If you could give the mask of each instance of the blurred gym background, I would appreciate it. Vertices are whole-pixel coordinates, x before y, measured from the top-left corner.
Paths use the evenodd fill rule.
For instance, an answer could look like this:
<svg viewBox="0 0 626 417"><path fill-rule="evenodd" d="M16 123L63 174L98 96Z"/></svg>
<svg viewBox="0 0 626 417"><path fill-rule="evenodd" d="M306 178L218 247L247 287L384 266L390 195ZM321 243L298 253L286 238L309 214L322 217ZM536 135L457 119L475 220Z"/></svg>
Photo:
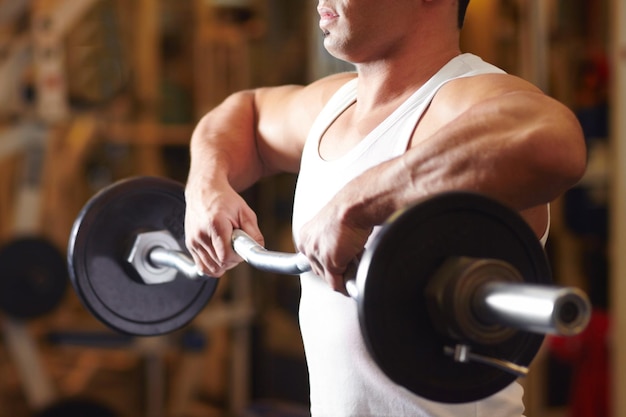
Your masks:
<svg viewBox="0 0 626 417"><path fill-rule="evenodd" d="M351 67L330 57L322 48L314 0L0 0L0 417L43 416L211 417L306 416L308 404L307 374L297 320L299 280L255 271L243 264L225 276L214 299L190 325L175 334L152 338L128 338L109 331L84 309L68 285L64 261L71 224L88 197L115 180L137 175L160 175L184 181L188 165L188 141L196 120L232 92L249 87L306 82ZM623 115L626 48L626 2L618 0L471 0L463 36L463 48L535 84L574 110L583 125L589 149L589 169L581 182L552 205L552 228L548 249L557 283L585 288L594 303L594 317L587 331L573 340L548 339L524 382L528 417L587 417L626 416L626 399L610 393L626 392L626 367L624 311L626 264L618 250L626 245L625 199L621 164L626 128ZM245 196L257 211L268 249L291 251L290 218L294 176L279 176L246 191ZM33 264L41 265L40 286L53 285L59 290L44 296L18 284L19 270ZM582 413L591 405L593 414Z"/></svg>

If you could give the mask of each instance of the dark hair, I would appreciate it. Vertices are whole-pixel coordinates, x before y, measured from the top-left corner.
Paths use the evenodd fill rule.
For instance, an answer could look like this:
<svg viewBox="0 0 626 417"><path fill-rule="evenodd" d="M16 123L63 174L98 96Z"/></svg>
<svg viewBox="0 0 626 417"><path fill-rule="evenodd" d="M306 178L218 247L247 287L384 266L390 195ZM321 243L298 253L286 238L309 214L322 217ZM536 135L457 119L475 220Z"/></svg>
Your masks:
<svg viewBox="0 0 626 417"><path fill-rule="evenodd" d="M467 8L470 0L458 0L458 26L460 30L463 26L464 21Z"/></svg>

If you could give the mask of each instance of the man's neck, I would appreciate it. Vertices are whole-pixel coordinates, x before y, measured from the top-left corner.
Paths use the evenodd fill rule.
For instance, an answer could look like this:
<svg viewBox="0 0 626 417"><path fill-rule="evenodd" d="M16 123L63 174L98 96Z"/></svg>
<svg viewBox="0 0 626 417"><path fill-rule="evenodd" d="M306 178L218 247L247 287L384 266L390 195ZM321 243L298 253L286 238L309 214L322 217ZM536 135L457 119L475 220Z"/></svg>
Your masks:
<svg viewBox="0 0 626 417"><path fill-rule="evenodd" d="M431 54L416 54L412 56L406 55L406 59L393 61L382 61L364 64L357 64L358 79L357 104L359 111L366 112L378 107L399 100L403 100L428 81L431 77L453 58L461 53L459 49L450 49Z"/></svg>

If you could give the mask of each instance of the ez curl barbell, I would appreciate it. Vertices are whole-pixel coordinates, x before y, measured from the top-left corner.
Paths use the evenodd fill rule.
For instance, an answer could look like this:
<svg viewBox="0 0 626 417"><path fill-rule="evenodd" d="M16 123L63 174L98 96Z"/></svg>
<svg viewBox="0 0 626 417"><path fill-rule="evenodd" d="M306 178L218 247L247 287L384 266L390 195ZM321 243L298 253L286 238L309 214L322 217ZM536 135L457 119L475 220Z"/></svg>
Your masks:
<svg viewBox="0 0 626 417"><path fill-rule="evenodd" d="M357 304L360 325L365 342L376 363L393 381L419 395L435 401L458 403L478 400L495 393L526 373L547 334L570 336L580 333L589 321L591 308L586 295L576 288L551 285L551 272L544 250L531 229L517 213L499 203L481 195L465 192L447 192L421 201L393 215L384 225L360 261L355 278L347 282L348 292ZM71 281L82 303L103 323L122 333L147 336L171 332L189 323L204 307L215 291L218 279L201 274L184 248L184 185L171 180L151 177L137 177L114 183L93 196L82 209L73 226L68 246L68 259ZM305 255L268 251L240 230L235 230L232 239L234 250L254 268L296 276L311 269Z"/></svg>

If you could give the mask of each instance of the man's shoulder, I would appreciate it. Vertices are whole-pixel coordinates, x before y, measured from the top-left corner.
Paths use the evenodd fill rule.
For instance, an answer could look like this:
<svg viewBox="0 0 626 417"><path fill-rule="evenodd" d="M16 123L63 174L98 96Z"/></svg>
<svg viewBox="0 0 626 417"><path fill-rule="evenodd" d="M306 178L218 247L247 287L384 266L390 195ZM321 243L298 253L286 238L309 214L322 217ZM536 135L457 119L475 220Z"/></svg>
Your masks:
<svg viewBox="0 0 626 417"><path fill-rule="evenodd" d="M441 88L437 95L437 99L454 102L467 102L471 105L472 102L479 101L509 93L520 92L532 92L541 93L541 90L529 82L517 76L505 73L486 73L457 78L449 81Z"/></svg>
<svg viewBox="0 0 626 417"><path fill-rule="evenodd" d="M539 89L521 78L512 75L500 73L488 73L458 78L449 81L438 90L421 122L422 135L424 131L432 133L451 122L467 111L478 106L485 102L498 99L512 93L524 92L541 93Z"/></svg>

